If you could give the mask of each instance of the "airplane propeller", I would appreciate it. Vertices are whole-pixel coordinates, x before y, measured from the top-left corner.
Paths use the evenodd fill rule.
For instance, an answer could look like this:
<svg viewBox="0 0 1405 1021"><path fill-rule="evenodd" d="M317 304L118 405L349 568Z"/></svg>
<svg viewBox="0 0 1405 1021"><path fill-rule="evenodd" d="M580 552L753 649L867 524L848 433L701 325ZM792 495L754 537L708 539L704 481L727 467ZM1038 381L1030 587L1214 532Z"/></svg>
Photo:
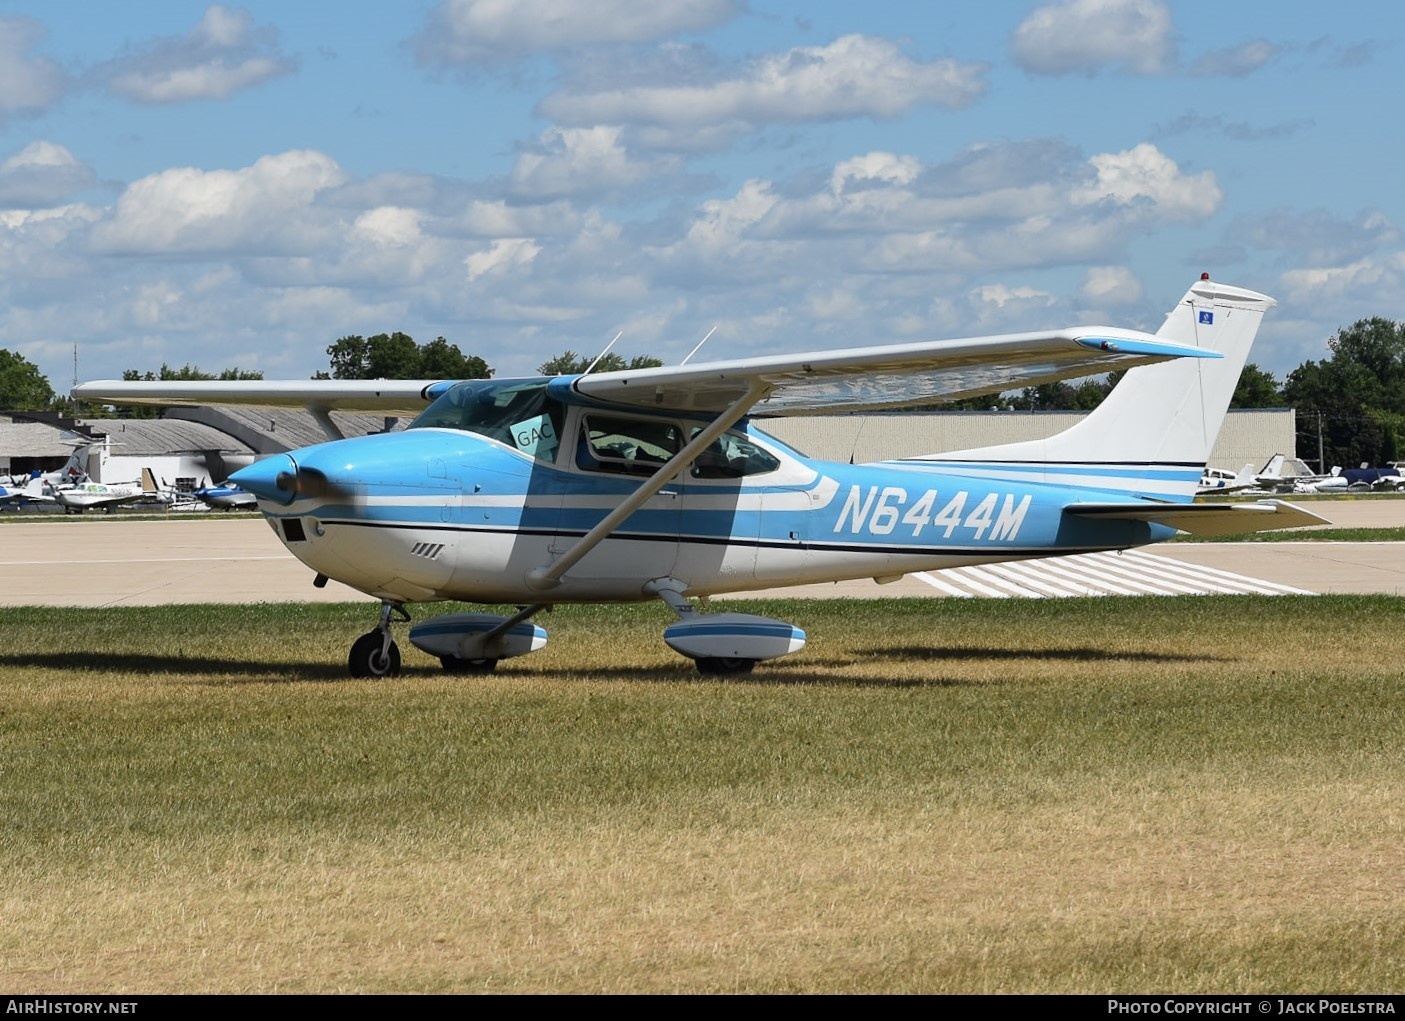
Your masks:
<svg viewBox="0 0 1405 1021"><path fill-rule="evenodd" d="M352 486L332 481L319 469L295 466L295 471L282 471L277 474L274 481L277 488L295 497L314 498L323 498L331 496L350 496L354 491Z"/></svg>

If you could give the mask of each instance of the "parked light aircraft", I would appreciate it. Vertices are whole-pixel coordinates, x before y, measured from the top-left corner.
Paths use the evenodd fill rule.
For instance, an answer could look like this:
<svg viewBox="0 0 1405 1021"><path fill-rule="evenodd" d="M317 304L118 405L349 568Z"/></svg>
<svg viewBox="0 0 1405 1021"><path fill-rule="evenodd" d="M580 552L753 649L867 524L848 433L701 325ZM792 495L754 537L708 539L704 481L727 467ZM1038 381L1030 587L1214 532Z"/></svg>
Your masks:
<svg viewBox="0 0 1405 1021"><path fill-rule="evenodd" d="M218 485L204 486L193 491L192 495L202 503L211 508L228 510L241 509L252 509L257 507L257 498L255 494L229 482Z"/></svg>
<svg viewBox="0 0 1405 1021"><path fill-rule="evenodd" d="M1405 491L1405 479L1397 468L1376 469L1364 465L1357 469L1343 469L1335 466L1329 475L1295 480L1291 490L1296 493L1355 493Z"/></svg>
<svg viewBox="0 0 1405 1021"><path fill-rule="evenodd" d="M1226 495L1260 487L1253 465L1249 462L1237 474L1226 469L1206 468L1201 477L1196 495Z"/></svg>
<svg viewBox="0 0 1405 1021"><path fill-rule="evenodd" d="M1316 473L1301 459L1279 453L1272 456L1255 475L1260 488L1270 492L1314 492L1309 487L1333 479L1340 468L1325 474ZM1330 482L1328 489L1337 484Z"/></svg>
<svg viewBox="0 0 1405 1021"><path fill-rule="evenodd" d="M329 442L260 459L231 477L253 494L281 542L316 573L316 586L331 577L382 601L378 626L352 644L348 665L353 676L394 675L401 664L391 620L409 621L406 604L442 600L516 604L517 613L452 613L411 625L408 639L454 672L480 672L545 646L548 634L530 618L557 603L663 600L679 617L662 638L707 674L733 673L802 648L807 636L791 623L751 614L702 612L691 597L843 579L891 580L915 571L1142 546L1177 533L1221 534L1322 523L1323 518L1279 501L1221 504L1191 502L1250 346L1271 298L1201 277L1154 335L1103 326L545 378L454 381L93 382L76 387L73 396L89 402L304 406L334 433L329 411L421 412L406 430ZM1046 439L861 465L813 460L763 432L758 418L914 406L1131 367L1101 406L1067 431Z"/></svg>
<svg viewBox="0 0 1405 1021"><path fill-rule="evenodd" d="M1343 480L1350 491L1405 491L1405 475L1397 464L1382 468L1371 468L1368 463L1362 463L1359 468L1334 470L1334 474Z"/></svg>
<svg viewBox="0 0 1405 1021"><path fill-rule="evenodd" d="M55 486L50 489L52 499L64 508L65 513L81 514L90 509L99 508L110 514L115 512L118 506L144 500L160 503L165 498L161 487L156 481L149 469L144 469L142 482L105 484L88 481L69 486Z"/></svg>

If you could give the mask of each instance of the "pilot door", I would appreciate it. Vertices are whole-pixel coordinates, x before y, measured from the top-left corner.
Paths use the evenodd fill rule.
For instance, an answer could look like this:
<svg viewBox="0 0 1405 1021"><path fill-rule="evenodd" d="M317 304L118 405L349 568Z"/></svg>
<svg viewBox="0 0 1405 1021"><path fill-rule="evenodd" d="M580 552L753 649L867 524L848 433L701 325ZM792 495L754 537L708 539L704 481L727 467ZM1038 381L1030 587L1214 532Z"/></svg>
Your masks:
<svg viewBox="0 0 1405 1021"><path fill-rule="evenodd" d="M557 465L556 526L550 545L553 558L566 552L660 469L686 442L682 424L671 419L601 413L588 409L574 409L566 433L574 442L564 445ZM572 577L597 581L615 579L628 588L643 580L671 575L677 560L681 514L680 484L676 479L648 499L570 572Z"/></svg>

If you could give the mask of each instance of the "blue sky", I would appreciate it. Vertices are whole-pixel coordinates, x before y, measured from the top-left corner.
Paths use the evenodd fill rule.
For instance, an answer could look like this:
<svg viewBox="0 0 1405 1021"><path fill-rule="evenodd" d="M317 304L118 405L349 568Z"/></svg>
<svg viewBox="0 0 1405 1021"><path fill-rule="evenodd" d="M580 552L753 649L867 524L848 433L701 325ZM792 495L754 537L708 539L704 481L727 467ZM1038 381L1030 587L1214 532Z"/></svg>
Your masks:
<svg viewBox="0 0 1405 1021"><path fill-rule="evenodd" d="M1405 17L1398 4L1102 0L965 5L897 0L857 3L763 0L453 0L413 3L0 1L0 345L35 362L58 390L83 380L169 365L262 370L267 378L305 378L329 366L325 348L341 336L403 330L423 343L441 335L509 377L567 349L593 354L623 330L616 351L679 360L713 327L707 356L752 355L1095 324L1152 329L1200 272L1277 297L1252 358L1281 378L1305 359L1326 357L1333 332L1367 315L1405 320L1405 248L1399 231Z"/></svg>

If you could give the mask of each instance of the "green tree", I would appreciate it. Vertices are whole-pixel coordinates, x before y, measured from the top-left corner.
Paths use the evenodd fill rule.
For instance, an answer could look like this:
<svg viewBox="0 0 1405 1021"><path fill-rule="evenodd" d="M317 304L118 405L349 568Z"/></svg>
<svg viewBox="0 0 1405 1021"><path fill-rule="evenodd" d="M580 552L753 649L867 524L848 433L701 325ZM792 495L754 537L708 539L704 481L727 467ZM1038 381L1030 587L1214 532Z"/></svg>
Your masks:
<svg viewBox="0 0 1405 1021"><path fill-rule="evenodd" d="M1263 370L1252 362L1246 364L1242 370L1230 403L1230 408L1259 408L1282 407L1285 402L1279 383L1272 374Z"/></svg>
<svg viewBox="0 0 1405 1021"><path fill-rule="evenodd" d="M479 356L464 356L460 349L441 336L421 347L409 335L398 331L392 334L378 334L368 338L357 335L343 336L327 348L331 370L330 375L319 372L315 378L355 379L455 379L488 378L493 374L492 368Z"/></svg>
<svg viewBox="0 0 1405 1021"><path fill-rule="evenodd" d="M1010 407L1017 410L1034 411L1065 411L1069 410L1090 411L1097 407L1111 390L1115 382L1106 377L1092 377L1075 382L1059 381L1025 388L1010 400Z"/></svg>
<svg viewBox="0 0 1405 1021"><path fill-rule="evenodd" d="M0 348L0 410L47 410L53 406L56 398L49 382L36 366L29 362L23 356Z"/></svg>
<svg viewBox="0 0 1405 1021"><path fill-rule="evenodd" d="M1010 406L1006 394L996 393L953 401L934 406L932 410L947 411L982 411L1005 410Z"/></svg>
<svg viewBox="0 0 1405 1021"><path fill-rule="evenodd" d="M493 371L480 356L464 356L459 348L441 336L421 347L420 352L421 362L420 366L423 378L460 379L491 378Z"/></svg>
<svg viewBox="0 0 1405 1021"><path fill-rule="evenodd" d="M1297 410L1299 449L1314 452L1321 448L1324 469L1336 465L1352 468L1362 463L1382 464L1398 455L1397 434L1405 413L1405 324L1371 316L1339 330L1327 343L1332 357L1320 362L1308 360L1290 373L1282 389L1286 401Z"/></svg>
<svg viewBox="0 0 1405 1021"><path fill-rule="evenodd" d="M1379 415L1371 410L1381 402L1380 384L1370 370L1358 363L1334 358L1321 362L1307 361L1289 374L1284 386L1284 397L1296 411L1299 451L1322 452L1321 470L1326 471L1333 466L1354 467L1364 462L1375 464L1382 460L1384 437Z"/></svg>
<svg viewBox="0 0 1405 1021"><path fill-rule="evenodd" d="M264 378L260 370L223 369L217 375L188 364L175 369L164 362L158 371L123 370L122 377L123 381L186 381L219 380L260 380ZM167 408L154 405L128 406L119 405L116 409L116 416L120 418L147 419L160 417Z"/></svg>
<svg viewBox="0 0 1405 1021"><path fill-rule="evenodd" d="M409 335L397 331L392 334L379 334L367 339L366 379L417 379L422 377L420 349Z"/></svg>
<svg viewBox="0 0 1405 1021"><path fill-rule="evenodd" d="M1405 413L1405 324L1378 317L1359 320L1351 326L1340 330L1328 343L1333 363L1351 363L1364 369L1379 386L1379 392L1363 398L1372 407L1398 414Z"/></svg>
<svg viewBox="0 0 1405 1021"><path fill-rule="evenodd" d="M570 349L568 349L538 366L538 372L543 375L572 375L584 373L589 368L593 358L581 355ZM613 352L607 352L595 365L591 372L604 372L630 370L662 366L664 361L652 356L645 355L635 356L627 361L621 356Z"/></svg>
<svg viewBox="0 0 1405 1021"><path fill-rule="evenodd" d="M359 335L349 335L338 339L326 349L330 359L331 379L359 379L366 378L367 350L367 340ZM319 373L319 377L326 378L325 374Z"/></svg>
<svg viewBox="0 0 1405 1021"><path fill-rule="evenodd" d="M173 368L163 362L158 372L129 369L123 371L122 379L126 381L187 381L210 380L260 380L264 378L261 370L224 369L217 374L210 373L188 363L180 368Z"/></svg>

